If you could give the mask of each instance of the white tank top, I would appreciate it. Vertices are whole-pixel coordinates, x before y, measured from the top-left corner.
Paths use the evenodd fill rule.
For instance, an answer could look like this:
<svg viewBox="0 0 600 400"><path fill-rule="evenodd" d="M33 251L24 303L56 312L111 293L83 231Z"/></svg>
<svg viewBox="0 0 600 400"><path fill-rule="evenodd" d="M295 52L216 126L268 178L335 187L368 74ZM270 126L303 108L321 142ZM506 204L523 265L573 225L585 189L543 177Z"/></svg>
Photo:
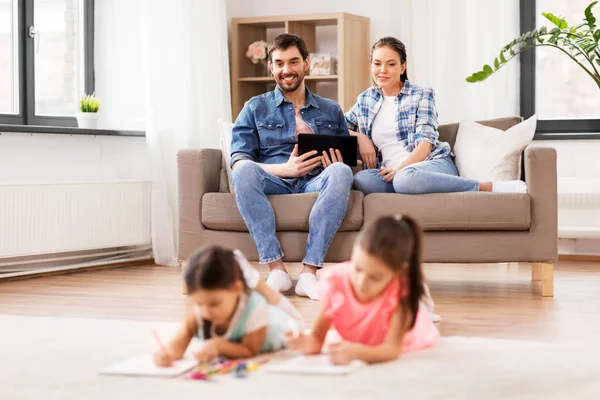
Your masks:
<svg viewBox="0 0 600 400"><path fill-rule="evenodd" d="M379 149L382 155L382 162L385 167L394 169L400 165L410 154L398 140L396 135L397 127L397 107L395 103L396 96L384 96L382 105L373 122L371 135L374 143Z"/></svg>

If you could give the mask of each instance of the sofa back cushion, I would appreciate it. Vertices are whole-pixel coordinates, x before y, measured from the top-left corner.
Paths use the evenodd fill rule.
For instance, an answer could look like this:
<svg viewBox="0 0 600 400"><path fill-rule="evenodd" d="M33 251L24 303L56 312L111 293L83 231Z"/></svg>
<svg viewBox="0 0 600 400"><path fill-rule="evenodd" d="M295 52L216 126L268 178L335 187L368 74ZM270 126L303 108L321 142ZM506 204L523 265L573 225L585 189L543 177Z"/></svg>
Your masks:
<svg viewBox="0 0 600 400"><path fill-rule="evenodd" d="M439 125L438 129L439 135L439 140L450 144L451 148L454 148L455 143L457 134L458 133L459 123L453 123L447 124ZM506 130L517 124L521 122L521 117L516 116L512 117L507 117L495 119L490 120L478 121L477 122L483 125L503 130Z"/></svg>

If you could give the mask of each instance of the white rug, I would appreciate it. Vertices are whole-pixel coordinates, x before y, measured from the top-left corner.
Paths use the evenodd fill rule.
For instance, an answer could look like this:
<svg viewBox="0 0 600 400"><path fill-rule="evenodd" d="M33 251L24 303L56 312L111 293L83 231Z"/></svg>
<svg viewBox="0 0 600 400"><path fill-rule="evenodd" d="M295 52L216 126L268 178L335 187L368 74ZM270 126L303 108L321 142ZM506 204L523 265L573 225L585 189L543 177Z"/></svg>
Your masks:
<svg viewBox="0 0 600 400"><path fill-rule="evenodd" d="M139 378L104 376L97 373L103 368L135 355L151 352L156 348L150 330L153 326L166 338L178 325L173 324L87 319L27 317L0 315L0 400L31 399L79 399L84 400L141 399L148 400L173 398L178 399L190 398L261 399L412 399L600 399L600 353L595 343L589 346L460 337L445 337L437 348L405 356L396 362L368 367L345 377L330 377L271 375L261 370L251 373L247 379L224 377L217 383L164 378Z"/></svg>

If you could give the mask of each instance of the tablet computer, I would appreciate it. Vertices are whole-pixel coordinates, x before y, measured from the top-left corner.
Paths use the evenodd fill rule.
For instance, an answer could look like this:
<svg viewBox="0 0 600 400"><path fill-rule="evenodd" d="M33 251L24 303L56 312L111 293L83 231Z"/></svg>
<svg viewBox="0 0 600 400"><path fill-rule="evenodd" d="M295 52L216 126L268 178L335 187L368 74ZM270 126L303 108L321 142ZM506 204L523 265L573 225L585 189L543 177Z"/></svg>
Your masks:
<svg viewBox="0 0 600 400"><path fill-rule="evenodd" d="M326 151L329 155L329 149L333 148L339 150L343 158L343 162L349 166L353 167L357 166L357 159L358 145L356 136L348 135L332 135L300 133L298 136L298 155L304 154L313 150L317 150L317 156L321 156L323 151Z"/></svg>

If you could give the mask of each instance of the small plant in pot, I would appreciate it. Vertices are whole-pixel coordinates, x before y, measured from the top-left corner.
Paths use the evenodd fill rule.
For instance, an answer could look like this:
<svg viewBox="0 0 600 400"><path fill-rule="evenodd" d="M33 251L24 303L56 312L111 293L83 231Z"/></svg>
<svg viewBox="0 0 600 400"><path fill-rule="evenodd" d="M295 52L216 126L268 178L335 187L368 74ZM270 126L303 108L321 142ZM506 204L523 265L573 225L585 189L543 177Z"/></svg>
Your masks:
<svg viewBox="0 0 600 400"><path fill-rule="evenodd" d="M80 99L79 106L79 111L76 117L79 128L93 129L97 129L98 123L98 111L100 106L100 102L94 93L84 97Z"/></svg>

